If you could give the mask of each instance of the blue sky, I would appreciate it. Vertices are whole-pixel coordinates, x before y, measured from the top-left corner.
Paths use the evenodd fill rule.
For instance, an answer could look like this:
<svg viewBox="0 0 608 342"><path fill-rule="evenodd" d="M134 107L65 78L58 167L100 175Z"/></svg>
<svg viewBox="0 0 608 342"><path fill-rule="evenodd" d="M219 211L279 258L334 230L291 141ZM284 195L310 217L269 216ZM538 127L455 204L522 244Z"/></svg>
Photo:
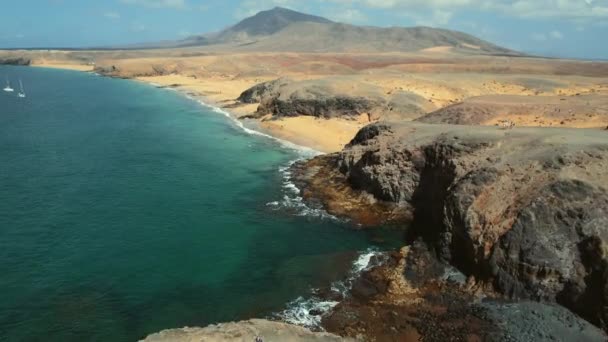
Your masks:
<svg viewBox="0 0 608 342"><path fill-rule="evenodd" d="M601 59L608 59L608 0L305 0L41 0L3 0L1 15L0 48L27 47L78 47L123 44L175 39L198 33L217 31L261 10L281 6L327 17L333 20L356 24L380 26L408 26L423 25L460 30L501 45L526 52L555 56Z"/></svg>

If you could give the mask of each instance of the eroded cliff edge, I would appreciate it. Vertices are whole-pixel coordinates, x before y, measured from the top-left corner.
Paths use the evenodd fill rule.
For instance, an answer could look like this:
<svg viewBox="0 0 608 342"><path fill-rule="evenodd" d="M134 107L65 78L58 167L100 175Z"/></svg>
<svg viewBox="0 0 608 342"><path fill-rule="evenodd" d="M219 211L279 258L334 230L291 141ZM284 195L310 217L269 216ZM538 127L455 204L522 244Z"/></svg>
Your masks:
<svg viewBox="0 0 608 342"><path fill-rule="evenodd" d="M343 152L318 157L296 167L297 178L308 201L321 203L332 213L353 218L360 223L373 225L388 222L406 227L409 242L421 239L438 259L455 266L479 287L489 286L504 298L557 302L605 330L608 326L608 270L607 266L608 214L608 132L600 130L521 128L506 130L493 127L450 126L413 123L379 123L363 128Z"/></svg>
<svg viewBox="0 0 608 342"><path fill-rule="evenodd" d="M346 342L355 340L347 338L342 338L332 334L320 332L312 332L304 328L283 323L257 319L253 319L248 321L225 323L213 325L203 328L187 328L166 330L146 337L143 341L150 342L188 342L195 341L236 342L240 341L245 342L253 342L258 337L268 342L276 341L287 342Z"/></svg>

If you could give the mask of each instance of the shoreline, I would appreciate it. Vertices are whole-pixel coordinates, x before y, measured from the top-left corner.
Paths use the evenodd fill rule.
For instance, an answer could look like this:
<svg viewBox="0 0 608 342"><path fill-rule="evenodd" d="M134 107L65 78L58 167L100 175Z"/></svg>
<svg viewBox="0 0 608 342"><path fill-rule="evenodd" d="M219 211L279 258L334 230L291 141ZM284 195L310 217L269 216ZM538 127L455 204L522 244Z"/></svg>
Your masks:
<svg viewBox="0 0 608 342"><path fill-rule="evenodd" d="M229 121L248 134L261 136L279 143L283 147L296 151L304 157L313 157L325 153L309 146L297 144L297 143L281 138L263 130L255 129L259 127L252 127L245 121L243 121L234 113L226 109L221 107L217 102L211 101L203 95L196 95L175 87L166 87L137 79L129 79L135 81L142 82L149 85L152 85L159 89L169 89L178 93L182 96L190 100L197 102L200 106L205 107L218 114L225 116Z"/></svg>
<svg viewBox="0 0 608 342"><path fill-rule="evenodd" d="M364 273L374 267L379 265L377 259L384 263L388 258L389 251L383 251L373 247L370 247L365 250L356 252L356 258L352 261L350 270L348 271L343 279L328 284L323 288L310 289L311 293L306 296L300 296L286 303L285 309L279 312L274 313L270 316L265 318L270 319L277 318L282 322L299 326L315 331L326 331L322 324L322 318L336 308L340 303L344 302L352 289L354 283L361 278ZM323 294L316 294L319 292Z"/></svg>
<svg viewBox="0 0 608 342"><path fill-rule="evenodd" d="M356 256L351 263L351 267L343 279L327 284L323 289L330 294L319 295L315 293L321 289L312 288L306 293L285 303L284 309L269 314L265 319L275 320L290 325L303 328L312 332L325 333L326 329L322 326L322 317L330 312L339 304L346 299L355 281L371 268L378 265L373 260L382 256L386 256L391 250L380 250L371 245L368 249L355 251ZM139 82L160 89L165 89L176 92L185 98L194 101L199 105L227 118L230 123L235 125L241 130L247 134L260 136L278 143L281 147L295 151L300 157L293 160L292 163L303 158L309 159L326 153L309 146L297 143L272 134L272 130L265 130L247 124L250 120L259 124L259 120L251 119L241 120L238 114L222 107L220 102L202 94L190 92L186 87L159 84L142 78L122 78L131 81ZM288 200L292 202L298 202L298 206L303 206L299 209L305 215L310 215L330 220L336 218L323 209L314 209L307 206L299 196L300 189L292 182L291 174L287 176L288 185L283 184L283 191L288 192L284 187L294 188L296 194L284 195L288 197L296 196ZM33 67L59 69L90 73L94 73L94 70L83 70L77 67L73 68L69 65L63 65L59 67L50 67L46 65L33 65ZM231 324L234 322L221 322L217 324ZM99 73L98 75L104 77L110 77ZM275 203L279 206L285 206L285 204ZM286 172L281 167L280 172Z"/></svg>
<svg viewBox="0 0 608 342"><path fill-rule="evenodd" d="M127 79L142 82L162 89L172 89L179 92L185 96L201 102L205 106L217 109L228 114L232 120L238 121L249 129L257 132L261 135L267 136L280 142L285 142L321 153L329 153L338 152L368 123L360 120L337 119L337 118L328 119L305 116L277 118L272 118L268 115L260 119L247 119L247 122L255 122L255 125L247 125L241 118L255 113L259 104L239 104L236 100L241 93L259 82L271 80L264 78L253 80L228 79L220 77L201 79L181 74L171 74L159 76L123 77ZM89 65L62 63L34 63L30 67L58 69L94 73L94 67ZM100 75L106 77L113 77L101 74Z"/></svg>
<svg viewBox="0 0 608 342"><path fill-rule="evenodd" d="M361 128L368 124L360 121L334 118L330 119L325 119L307 116L272 118L268 114L260 119L247 119L247 122L255 122L255 127L247 127L262 134L300 146L324 153L339 152L356 134ZM243 122L242 118L254 114L257 110L259 104L243 104L236 101L242 92L259 83L270 80L263 78L253 80L231 79L220 77L211 77L204 79L178 74L172 74L161 76L135 77L131 79L154 85L159 88L173 89L195 99L200 100L206 105L230 114L231 118Z"/></svg>
<svg viewBox="0 0 608 342"><path fill-rule="evenodd" d="M396 124L388 128L382 128L390 130L386 135L379 134L371 132L375 134L361 134L358 144L363 146L364 145L366 149L369 149L368 153L383 153L378 155L378 158L372 159L378 163L378 165L382 164L383 170L391 166L391 162L396 166L394 168L403 169L403 165L417 165L418 160L410 160L410 155L417 156L418 154L417 146L425 141L431 146L438 146L436 145L431 145L436 141L426 141L431 137L440 136L444 137L448 136L451 139L452 135L447 135L439 131L448 128L444 128L448 126L451 133L453 130L453 140L449 140L450 146L454 146L454 150L462 151L462 145L467 146L471 146L479 148L479 141L483 141L496 142L496 145L488 144L490 146L499 146L504 150L499 150L505 153L499 153L509 163L501 164L497 164L502 162L493 158L492 153L495 153L488 148L486 153L490 154L490 157L480 156L479 160L471 159L463 159L469 157L463 157L462 161L458 165L471 168L460 174L454 172L453 178L448 181L455 184L461 184L468 180L468 178L459 178L472 173L468 171L472 171L479 172L476 168L480 165L485 167L488 162L490 167L479 168L480 172L486 172L486 170L492 170L497 169L503 171L500 167L504 167L504 172L510 176L502 178L496 178L497 180L493 183L487 182L490 184L487 189L487 193L495 193L495 187L502 187L513 191L514 194L521 194L521 192L517 186L511 186L511 182L527 182L542 189L547 192L539 193L540 198L544 200L546 198L551 198L552 194L548 192L553 190L555 184L551 183L551 187L546 187L546 183L543 183L545 179L551 180L560 179L559 177L565 177L564 179L559 181L564 183L572 178L576 181L575 185L581 183L588 176L591 180L590 172L597 172L597 175L601 175L601 171L595 171L603 169L594 164L588 164L592 166L583 171L571 171L582 165L576 161L584 160L586 159L576 159L580 156L574 154L574 152L569 149L578 148L578 146L586 146L591 143L583 138L575 144L571 143L568 139L564 139L564 150L554 155L541 149L533 154L539 158L538 163L533 165L546 165L555 166L552 168L545 168L539 169L537 173L542 172L550 172L548 170L559 169L559 163L566 164L571 160L566 157L573 155L577 158L572 158L574 166L554 178L552 174L547 173L548 177L530 178L524 178L526 177L518 178L520 174L529 173L529 166L526 164L531 155L534 150L527 146L523 148L521 147L527 144L517 145L519 140L512 137L516 138L530 130L528 129L522 129L518 128L512 131L504 131L494 127L479 129L468 131L467 126L459 125L445 125L425 126L425 124L413 123L399 123L401 124ZM334 292L333 287L334 283L327 285L332 287L332 292L324 292L325 288L323 287L318 293L313 289L305 293L305 297L301 297L286 303L285 306L286 310L272 313L268 315L274 315L275 318L279 318L283 321L290 322L289 319L284 316L288 310L292 310L292 314L295 320L291 322L304 326L308 326L306 322L311 322L314 324L309 324L314 330L315 324L319 326L319 329L326 329L335 333L337 333L343 336L348 336L353 331L349 329L350 320L341 321L342 317L352 317L352 314L357 312L358 308L369 308L382 302L375 300L378 298L385 300L384 304L394 307L395 303L400 303L399 305L404 304L400 302L404 299L412 299L412 293L408 292L412 288L411 284L406 283L402 283L404 272L399 268L395 268L395 262L398 261L397 266L401 267L401 263L406 266L412 256L407 252L403 252L400 256L392 255L391 256L393 264L387 264L384 271L371 271L366 275L362 275L361 272L365 270L366 266L357 272L353 272L354 276L362 281L355 287L342 287L341 289L353 291L351 292L345 292L354 294L353 298L356 299L349 301L349 297L339 296L333 296ZM216 92L207 92L203 89L213 82L213 77L209 77L210 81L206 79L199 82L195 76L190 77L177 74L173 74L166 77L162 76L141 78L135 77L125 77L128 79L146 83L158 88L166 89L177 92L189 99L195 101L199 104L210 109L215 113L224 115L232 122L248 134L260 135L278 142L282 145L300 151L302 150L296 147L302 146L306 146L306 144L297 144L290 140L284 139L282 135L273 134L272 132L263 131L265 120L249 119L242 119L242 115L246 115L248 110L252 109L254 105L233 107L235 96L238 89L234 87L236 82L240 82L241 87L245 81L241 79L225 79L225 83L221 83L217 78L214 80L220 84L224 85L228 88L217 88L222 89ZM467 300L469 297L475 299L477 295L481 295L485 296L486 294L495 295L499 298L502 298L500 293L494 293L492 289L488 288L482 288L482 286L490 285L482 283L481 280L478 284L470 283L475 286L479 285L479 292L473 291L469 292L468 290L478 290L475 289L466 288L468 280L475 281L474 277L468 279L463 275L462 277L458 277L461 281L458 282L458 288L454 288L454 297L438 297L443 301L444 299L455 303L459 303L463 300ZM311 170L318 174L320 182L318 183L320 188L327 187L331 188L329 195L333 195L331 191L335 190L330 184L328 187L328 172L331 176L331 172L336 170L330 167L336 167L330 158L337 158L338 154L317 158L321 160L327 159L327 169L322 169L322 172L313 170L319 170L319 164L315 165L310 165L309 171ZM383 175L381 170L378 177L376 174L371 175L368 184L370 190L366 192L373 195L376 190L374 183L377 179L381 179L384 183L383 187L387 189L394 185L391 177L385 177L383 180L384 173ZM423 177L420 170L425 170L429 173L429 169L425 167L424 168L416 166L417 167L410 170L406 169L408 176L411 175L414 180L418 171L418 179L433 177L434 173L427 174ZM417 184L416 192L417 191L424 193L441 193L441 189L437 190L426 183ZM553 134L558 134L561 132L555 132L555 128L551 129L543 128L538 130L540 134L542 129L542 132L551 135L546 137L546 141L551 145L555 143L557 138L554 139ZM349 149L346 149L342 154L343 160L350 161L357 161L361 156L361 154L356 154L360 151L358 150L349 155ZM412 307L408 307L409 304L403 306L403 314L393 314L394 311L386 311L385 313L389 315L389 318L393 316L405 316L410 314L410 310L416 309L416 313L418 308ZM423 333L427 332L425 329L434 327L434 324L441 324L442 316L432 316L439 320L438 321L429 325L415 327L418 332ZM467 187L462 189L455 187L449 187L455 191L463 191L453 193L459 196L467 196L471 195L466 193L470 191ZM480 215L492 215L494 212L483 206L481 207L472 209L479 209ZM443 158L450 161L455 157L449 153L441 154L444 151L440 150L434 155L439 155ZM492 235L488 234L489 237L497 236L500 234L494 234L505 227L497 225L496 227L490 226ZM354 173L358 171L357 167L362 167L362 165L367 165L367 160L365 163L353 162L351 166L349 166ZM361 203L363 203L362 210L369 212L369 198L366 193L365 199ZM386 288L386 279L389 279L389 286L390 284L390 280L399 280L396 283L398 288ZM400 191L412 190L410 184L402 184L398 183ZM180 82L172 83L176 79L190 79L191 85L181 84ZM325 324L321 324L321 320L325 314L334 317L330 317L330 323ZM374 326L368 330L370 336L375 336L376 333L384 333L384 331L376 331ZM521 158L519 153L512 153L513 151L522 150L524 149L533 151L525 154ZM545 136L541 134L534 135L531 135L534 139L530 145L533 145L541 137ZM593 156L597 159L602 159L600 154L595 155L591 149L592 153L587 156L580 157L581 158L593 158L588 156ZM500 246L498 238L496 241L488 239L488 243L492 243L492 246ZM377 145L367 144L369 140L375 139L378 138ZM339 190L343 184L340 182L335 182L335 187ZM442 247L443 240L439 241L430 242L435 243L437 246ZM410 153L402 154L404 147L409 148ZM462 230L459 226L449 226L450 229L455 230L457 229ZM496 203L501 203L505 199L497 197L496 199ZM308 189L302 187L303 191L314 190L310 193L319 192L314 189ZM229 93L223 93L225 89L229 89L232 84L233 87ZM570 134L567 138L572 139L572 136L577 137L580 132L576 134ZM316 131L312 130L318 135L322 135L325 133L321 131ZM445 173L451 172L452 171L447 169L441 170L438 171ZM336 204L342 207L346 203L342 200L342 202ZM557 159L558 163L552 164L547 163ZM369 322L375 322L372 318L376 317L372 315L368 321ZM387 136L395 139L399 139L398 141L388 140ZM385 327L383 324L377 324L382 327L385 331L388 326ZM359 258L366 252L359 251ZM406 193L405 197L414 198L414 196L409 196L409 193ZM567 203L567 205L579 205L572 200L573 204ZM274 123L284 121L280 119L275 121L270 121ZM385 158L386 155L390 156L388 163ZM397 202L399 198L395 195L394 202ZM426 256L421 254L419 257L425 257L423 259L429 259ZM443 187L441 180L436 183ZM260 127L252 127L249 125L254 125L258 124ZM512 237L508 237L515 239L519 238L519 235ZM353 265L357 265L357 259L354 260ZM445 281L443 274L439 279ZM441 140L442 145L446 143L446 140ZM298 190L295 185L291 184L297 192ZM517 305L522 304L518 301L513 303ZM535 191L535 187L530 187L531 191ZM442 229L442 225L433 229ZM501 252L500 247L496 247L496 250ZM483 266L482 262L486 262L482 259L479 263ZM349 281L345 279L341 283L346 283ZM288 180L292 179L291 175L286 178ZM330 208L330 205L325 205L324 208ZM492 173L486 178L491 179ZM414 266L418 263L414 262L409 266L414 265ZM384 317L378 322L383 323ZM523 217L523 216L517 213L517 217ZM416 246L412 245L407 248L413 248ZM285 183L283 183L283 189L286 188ZM392 279L392 275L396 275L396 278ZM435 159L428 157L429 161ZM510 205L511 208L516 207L515 205ZM393 290L403 290L403 292L395 291ZM398 145L401 144L405 144L407 143L411 145ZM430 198L429 202L435 199L434 198ZM511 227L511 229L516 232L515 228ZM436 280L431 279L428 281L432 282ZM445 165L449 163L441 163L441 165ZM531 193L531 195L537 195L537 193ZM413 271L421 271L414 268ZM419 284L413 284L421 288ZM595 163L601 163L597 161L592 161ZM375 197L379 198L382 196L378 195ZM447 254L446 258L452 256ZM349 164L345 162L341 165ZM493 325L491 329L496 329ZM407 328L404 332L407 332L409 328ZM298 121L289 121L293 123ZM401 135L392 135L398 133ZM369 265L369 259L366 264ZM513 158L508 160L507 157ZM515 195L514 198L519 200ZM510 262L508 259L505 263ZM384 308L378 307L379 310ZM432 165L430 161L428 165ZM511 166L515 164L515 168ZM561 187L557 189L561 191ZM430 208L434 208L433 206L429 206ZM441 212L445 215L445 211ZM440 248L436 248L436 250L440 250ZM432 258L428 260L436 260ZM433 304L431 300L429 304ZM430 309L434 309L431 305ZM335 324L332 328L331 324ZM162 83L157 81L162 80ZM375 128L370 126L370 129ZM276 205L281 206L281 203ZM484 149L477 149L480 151ZM429 245L434 247L436 245ZM481 319L484 317L477 317ZM582 164L585 168L586 165ZM421 203L428 205L424 202ZM253 82L250 79L249 82ZM203 85L204 82L207 85ZM477 132L481 130L481 133ZM270 147L274 149L274 146ZM434 153L434 150L430 151ZM462 154L466 156L466 153ZM361 175L363 172L359 172ZM354 199L358 201L358 198ZM525 198L522 201L523 204ZM356 201L355 201L355 203L360 203ZM452 214L452 211L448 212ZM445 220L441 221L445 223ZM575 255L573 256L577 257L579 256ZM458 241L452 242L457 243ZM275 124L275 129L277 129ZM445 206L446 204L441 204ZM423 252L422 250L418 252ZM400 329L404 327L399 327ZM341 181L342 179L337 180ZM593 196L595 196L594 192ZM200 87L202 88L195 88ZM493 209L495 208L488 208Z"/></svg>
<svg viewBox="0 0 608 342"><path fill-rule="evenodd" d="M28 66L32 67L41 68L58 69L75 71L86 72L94 72L94 66L90 65L86 65L67 63L42 63L40 64L31 64Z"/></svg>
<svg viewBox="0 0 608 342"><path fill-rule="evenodd" d="M232 122L247 133L262 136L275 141L287 148L298 151L303 152L305 156L312 157L318 155L336 151L329 151L313 141L306 144L304 139L289 139L283 134L277 134L279 129L272 129L268 127L264 127L260 120L248 119L256 123L256 125L247 125L248 122L240 119L241 117L252 114L251 105L245 106L245 110L239 112L221 105L222 102L231 101L227 99L213 99L211 96L200 93L193 89L189 89L187 85L158 83L154 80L163 76L156 76L154 77L145 77L123 78L124 79L144 83L155 87L159 89L170 89L176 91L181 95L198 103L202 106L208 108L217 113L225 116ZM92 66L73 64L31 64L29 67L57 69L89 73L95 73ZM101 74L97 74L103 77L113 77ZM176 75L180 77L187 77L182 75Z"/></svg>
<svg viewBox="0 0 608 342"><path fill-rule="evenodd" d="M302 328L315 334L323 334L328 332L322 321L324 317L332 312L339 305L347 299L355 283L363 277L364 273L388 260L391 250L380 250L370 245L367 249L357 251L349 270L343 279L329 283L321 288L311 288L307 292L285 303L283 310L270 313L261 319L279 322L290 326ZM273 134L267 130L252 127L247 125L249 120L259 124L259 120L251 119L241 120L238 114L226 108L222 108L221 102L204 95L190 92L187 88L178 86L164 85L138 78L132 78L131 80L151 85L159 89L167 89L178 93L188 99L194 101L218 114L225 116L229 121L247 134L260 136L278 143L284 148L294 150L301 158L293 159L290 165L303 158L307 160L327 153L315 149L310 146L296 143ZM287 172L286 177L282 185L286 203L267 203L266 205L274 204L278 207L291 208L297 207L298 215L318 217L328 220L338 220L335 216L322 209L310 208L300 196L301 189L294 184L289 168L282 167L279 172L283 173ZM219 325L226 324L233 324L237 322L220 322ZM344 337L339 337L340 341L349 339ZM203 328L207 329L211 325Z"/></svg>
<svg viewBox="0 0 608 342"><path fill-rule="evenodd" d="M264 319L278 320L288 326L300 327L309 331L313 334L322 334L326 330L321 324L322 315L329 312L344 299L351 288L353 283L364 272L374 265L373 258L390 251L391 250L380 250L370 244L367 248L354 251L355 256L350 264L350 268L343 279L325 285L321 288L334 294L332 300L326 295L316 295L319 289L311 288L286 302L281 310L268 313ZM176 92L185 98L194 101L199 105L215 113L226 117L230 124L234 125L247 134L260 136L278 143L280 147L295 151L299 157L294 160L308 159L324 153L304 145L300 145L293 142L271 134L264 130L256 130L249 122L257 123L257 120L250 119L240 120L237 114L225 108L222 108L220 103L201 94L194 94L184 88L165 86L137 78L123 78L130 81L140 82L158 89L165 89ZM285 195L291 197L289 201L295 201L306 208L301 208L303 215L317 216L329 220L328 214L325 210L311 208L304 204L299 197L299 189L291 182L287 185L279 182L278 186L283 188L284 193L288 191L285 187L297 189L297 195L290 193ZM62 67L50 67L46 65L36 65L33 67L68 70L93 74L93 70L82 70L78 68L69 68L69 64ZM281 173L285 172L284 167L280 168ZM232 324L229 322L217 324ZM98 75L104 77L111 77L103 75ZM179 327L166 327L170 328L181 328ZM292 176L288 176L290 181Z"/></svg>

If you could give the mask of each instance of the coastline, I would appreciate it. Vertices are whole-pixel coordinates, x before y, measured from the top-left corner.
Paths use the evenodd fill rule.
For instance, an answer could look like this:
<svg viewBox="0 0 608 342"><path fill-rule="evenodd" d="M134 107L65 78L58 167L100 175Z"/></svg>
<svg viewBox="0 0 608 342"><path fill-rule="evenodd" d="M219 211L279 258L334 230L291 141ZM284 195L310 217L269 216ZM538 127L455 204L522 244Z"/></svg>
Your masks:
<svg viewBox="0 0 608 342"><path fill-rule="evenodd" d="M135 78L130 80L141 82L154 86L161 89L170 89L178 93L186 98L196 102L202 106L210 109L217 114L225 116L231 122L248 134L262 136L266 138L277 142L284 147L298 152L303 157L307 158L316 156L326 153L314 148L310 145L298 143L284 138L280 136L274 135L270 132L262 129L256 125L258 121L250 119L253 124L249 124L233 112L221 107L219 103L215 102L200 94L194 94L184 89L177 87L167 87L154 83Z"/></svg>
<svg viewBox="0 0 608 342"><path fill-rule="evenodd" d="M168 82L158 83L158 77L146 78L139 77L130 79L163 89L169 89L176 92L221 115L225 116L234 124L248 134L258 135L277 142L283 147L296 151L300 157L293 160L287 165L278 170L285 176L282 185L284 196L282 202L267 203L266 205L295 211L297 216L311 216L331 220L341 220L323 209L309 207L301 196L301 191L293 182L290 168L294 162L341 150L343 146L337 146L313 139L296 139L295 135L281 134L291 130L282 130L281 124L264 125L264 122L254 119L243 119L242 117L253 113L252 107L257 105L246 105L236 110L221 105L228 100L200 93L187 86L177 86L173 83ZM373 247L356 252L356 258L352 261L350 270L343 279L327 284L322 288L311 288L308 293L286 302L283 310L271 314L261 319L250 318L262 322L279 323L285 325L280 328L280 334L283 338L290 329L300 329L315 336L321 336L322 340L327 340L335 337L340 341L348 341L352 339L343 336L331 335L323 325L322 319L331 312L341 303L347 299L354 285L365 273L385 261L388 257L390 250L379 250ZM220 326L220 332L223 325L242 324L242 322L225 322L196 329L204 330ZM181 329L160 332L149 336L145 339L160 337L162 341L165 333L178 332L182 334ZM293 119L305 119L320 120L312 117L298 117ZM186 336L192 336L190 331ZM322 130L323 125L319 124Z"/></svg>
<svg viewBox="0 0 608 342"><path fill-rule="evenodd" d="M260 135L274 140L291 149L303 151L306 156L311 156L340 151L345 144L349 142L363 125L350 125L344 120L319 119L311 117L302 117L273 120L241 119L245 116L255 113L258 104L226 107L226 104L233 104L240 93L256 83L240 81L235 85L221 80L211 80L205 83L191 77L180 75L160 76L125 78L131 80L145 83L159 88L175 90L184 96L220 114L224 115L248 133ZM83 72L95 72L93 66L76 64L37 63L30 65L32 67L58 69ZM216 87L215 92L208 89L212 87Z"/></svg>
<svg viewBox="0 0 608 342"><path fill-rule="evenodd" d="M155 87L178 92L190 99L210 108L215 112L225 116L247 133L252 134L261 135L277 141L292 148L299 150L301 146L314 146L311 142L295 145L293 136L289 139L284 139L285 135L289 136L289 133L277 134L276 131L282 132L278 127L286 120L272 120L242 119L243 116L251 113L256 105L240 106L233 107L234 101L242 87L248 86L242 79L236 81L228 79L221 82L217 80L210 80L200 81L194 76L182 76L174 74L167 76L147 77L137 78L139 77L125 78L149 84ZM342 296L334 297L321 290L320 299L314 298L298 299L287 304L288 308L296 309L295 317L298 318L292 322L305 326L310 325L314 328L318 323L314 319L320 319L322 314L318 313L330 312L330 315L334 315L334 311L338 313L333 323L340 324L339 319L340 314L346 314L350 315L352 311L350 305L360 306L361 303L355 302L349 303ZM364 294L370 290L377 291L376 282L383 284L386 275L381 274L375 279L376 274L372 272L367 276L361 276L362 283L358 284L358 288L353 289L353 293L358 291L359 295ZM421 130L417 123L406 125L402 130L405 137L414 137L414 131ZM464 126L450 125L450 129L457 130L459 134L455 136L454 141L462 141L463 137L469 136L459 131L465 129ZM331 325L323 325L330 331L334 332L338 331L342 335L347 336L348 331L345 330L341 331L339 325L335 325L332 329ZM392 297L387 295L385 302L391 305L404 298L398 296ZM327 135L307 126L308 133L314 132L318 136ZM498 133L503 134L503 131L494 127L482 129ZM506 136L524 131L519 129L512 131L504 132ZM274 124L274 130L264 131L264 129L269 123ZM398 145L395 143L388 143L380 142L382 146L381 150L387 146ZM362 135L361 139L370 139L376 136L370 133L367 138ZM213 82L217 82L225 86L212 87ZM326 145L326 152L332 152L331 146ZM292 183L288 184L283 183L283 189L287 186L296 186ZM485 140L489 138L487 134L478 140ZM493 162L494 158L486 158L482 160ZM580 182L580 175L585 173L581 172L577 172L577 177ZM405 273L400 271L398 274L400 278ZM431 189L423 192L431 193L435 191ZM290 119L289 122L296 122L295 126L299 126L296 121ZM312 320L313 324L308 324L304 322ZM369 297L361 302L366 304ZM313 297L317 297L317 293L313 291ZM208 88L217 89L222 90L212 91ZM460 297L454 297L454 301L459 300ZM327 124L327 120L323 120L322 124ZM285 180L291 180L291 177L286 177ZM464 281L459 285L467 285ZM395 155L401 157L398 151ZM328 176L321 174L321 178ZM390 269L386 272L391 272L394 270ZM366 282L373 285L367 286ZM332 310L336 305L340 305L333 310ZM341 308L346 308L340 313ZM428 136L434 136L436 132ZM407 139L401 139L400 143ZM499 146L505 146L502 142ZM514 172L512 168L508 171ZM376 160L383 160L381 157ZM234 85L239 81L239 85ZM347 149L344 153L349 153ZM399 260L405 260L404 257ZM368 296L373 299L374 296ZM319 148L317 152L322 150ZM334 156L326 156L330 158ZM400 161L396 157L395 160ZM369 210L368 206L365 210ZM283 320L288 321L284 317ZM413 132L408 130L413 129ZM80 71L82 70L70 69ZM466 292L464 294L471 294ZM310 304L312 299L312 306ZM333 294L333 288L331 294ZM392 311L388 313L392 314ZM326 181L326 179L321 180Z"/></svg>
<svg viewBox="0 0 608 342"><path fill-rule="evenodd" d="M356 134L367 123L362 120L332 119L322 119L309 116L303 116L275 119L268 115L258 119L248 119L250 123L254 123L254 130L277 139L324 153L331 153L340 151ZM170 88L201 101L206 105L217 108L228 113L236 120L243 121L243 117L251 115L257 111L258 104L240 104L236 100L242 92L259 83L270 79L241 80L227 79L223 77L214 77L203 80L193 77L176 74L162 76L136 77L132 79L164 88Z"/></svg>
<svg viewBox="0 0 608 342"><path fill-rule="evenodd" d="M160 89L172 90L220 115L225 116L229 121L248 134L262 136L277 142L283 147L296 151L300 157L295 159L286 166L282 167L278 170L285 176L281 185L285 194L284 201L266 204L279 208L296 209L296 215L321 217L330 220L339 220L324 210L309 207L300 196L300 190L292 181L289 167L296 161L309 158L328 153L315 147L333 151L330 145L317 142L313 140L296 139L288 129L286 134L275 134L282 131L281 124L282 120L265 125L257 119L242 119L241 117L251 114L252 105L231 110L221 105L227 101L215 96L202 94L187 86L178 86L168 81L158 84L158 77L137 77L124 79L144 83ZM268 319L271 323L276 320L285 324L284 331L298 327L319 335L325 337L325 331L321 321L323 316L330 312L346 298L354 283L362 274L377 265L378 260L385 258L388 252L372 247L358 251L349 271L344 279L327 284L323 289L310 288L310 292L286 302L283 311L274 312L261 320ZM49 68L92 73L93 69L87 69L75 64L55 64L51 65L31 65L40 68ZM155 338L162 337L163 332L150 335L146 338ZM295 123L299 122L298 118L293 118ZM321 120L310 117L304 119ZM285 139L286 135L292 139ZM236 324L234 323L219 323L223 324Z"/></svg>
<svg viewBox="0 0 608 342"><path fill-rule="evenodd" d="M94 66L90 65L86 65L69 63L35 63L37 64L32 64L29 66L34 67L43 68L60 69L85 72L90 72L94 71Z"/></svg>

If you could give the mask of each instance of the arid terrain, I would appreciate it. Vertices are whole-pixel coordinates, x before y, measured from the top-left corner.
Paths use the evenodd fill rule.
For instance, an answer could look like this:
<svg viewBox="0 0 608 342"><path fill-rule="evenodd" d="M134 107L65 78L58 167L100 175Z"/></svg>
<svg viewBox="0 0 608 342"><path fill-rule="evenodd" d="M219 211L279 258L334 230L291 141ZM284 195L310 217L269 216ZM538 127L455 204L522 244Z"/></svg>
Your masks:
<svg viewBox="0 0 608 342"><path fill-rule="evenodd" d="M308 202L366 228L388 223L404 231L403 250L387 255L386 261L365 273L334 311L324 314L323 325L328 331L349 338L380 341L511 340L607 340L603 331L608 330L608 248L608 63L535 57L508 50L460 33L421 28L393 31L370 28L361 31L317 17L301 16L276 9L213 35L194 36L161 49L73 51L0 51L0 63L62 68L93 72L106 76L132 79L178 90L225 110L252 127L286 140L328 153L294 166L295 179ZM261 321L204 330L174 331L152 336L148 340L186 340L235 332L250 338L262 329L278 327ZM288 38L313 27L320 40L303 39L299 46ZM307 340L334 340L337 336L304 334ZM361 37L383 37L371 47L360 42ZM268 14L274 15L271 27L257 30ZM399 34L421 35L418 40L410 37L392 46Z"/></svg>
<svg viewBox="0 0 608 342"><path fill-rule="evenodd" d="M608 63L556 60L524 57L464 56L440 50L415 53L304 53L282 52L263 53L201 52L202 47L171 50L63 52L26 52L20 51L0 52L0 58L24 57L34 66L54 67L93 71L113 77L132 78L162 86L176 88L220 107L225 107L237 116L257 116L262 128L282 138L326 152L339 151L359 129L370 122L415 120L432 123L495 125L502 120L512 120L516 126L542 126L604 128L608 126ZM280 90L282 103L293 103L306 98L308 104L294 108L286 115L254 101L243 103L237 100L245 90L264 82L280 79L286 80ZM319 115L319 110L334 99L345 100L322 110L327 114ZM273 94L268 93L256 100L266 103L272 100ZM366 105L352 107L352 99L365 99ZM323 99L316 98L323 93Z"/></svg>

